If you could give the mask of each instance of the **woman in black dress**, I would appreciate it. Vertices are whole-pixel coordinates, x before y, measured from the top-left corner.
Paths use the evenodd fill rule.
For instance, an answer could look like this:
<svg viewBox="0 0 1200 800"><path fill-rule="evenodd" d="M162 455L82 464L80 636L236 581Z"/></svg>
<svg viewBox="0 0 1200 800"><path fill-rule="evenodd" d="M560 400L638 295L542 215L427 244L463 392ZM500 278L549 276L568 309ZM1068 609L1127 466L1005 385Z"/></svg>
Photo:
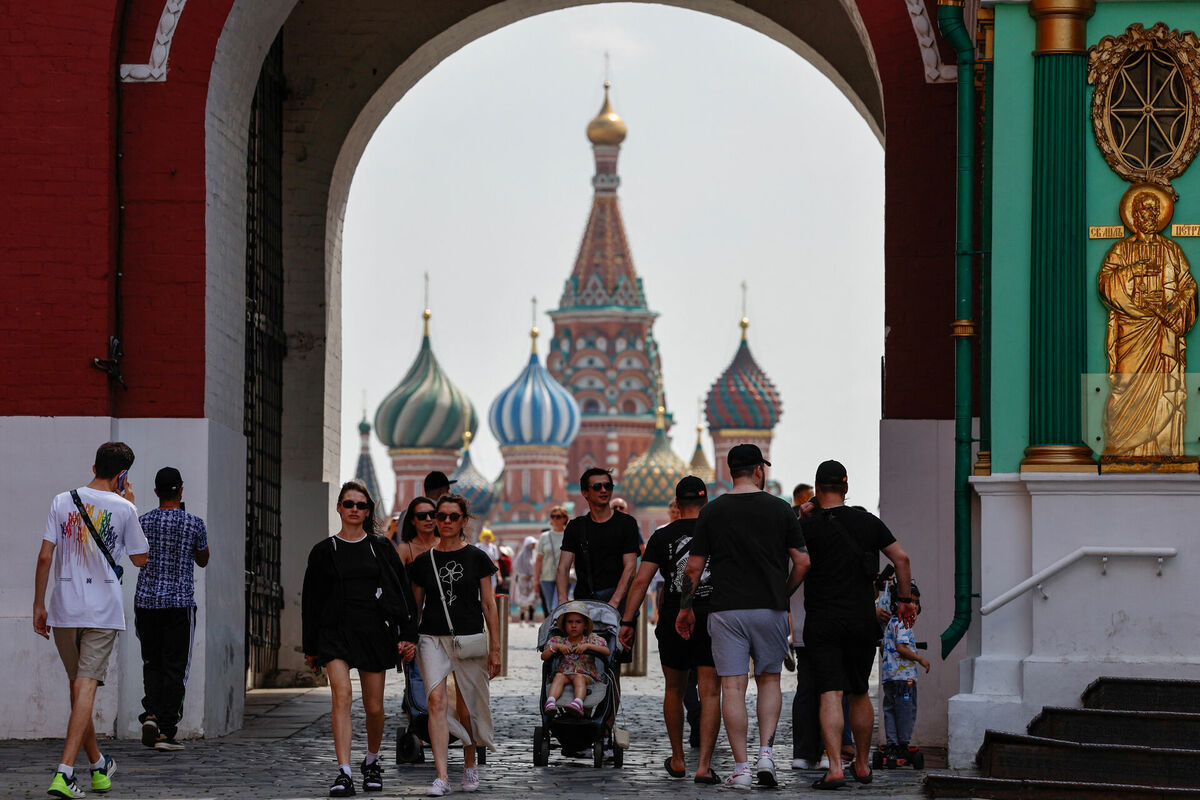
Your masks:
<svg viewBox="0 0 1200 800"><path fill-rule="evenodd" d="M368 752L360 766L364 791L381 791L382 773L379 756L384 724L383 697L386 671L415 655L415 605L404 566L389 541L376 532L375 503L365 485L355 480L342 485L335 508L342 522L341 530L311 548L302 591L303 648L307 663L315 670L324 665L331 689L332 703L331 722L339 771L328 792L332 798L356 794L350 768L352 686L349 670L358 669L366 718Z"/></svg>
<svg viewBox="0 0 1200 800"><path fill-rule="evenodd" d="M417 659L427 688L430 734L437 776L426 794L437 797L450 792L448 773L448 743L451 732L464 743L463 792L478 791L479 779L476 767L476 746L495 748L487 682L500 671L498 614L490 580L497 569L487 554L467 542L462 532L469 519L467 500L454 494L439 499L436 518L439 537L437 544L414 560L410 570L416 601L421 610ZM446 679L453 672L457 689L456 715L449 715Z"/></svg>

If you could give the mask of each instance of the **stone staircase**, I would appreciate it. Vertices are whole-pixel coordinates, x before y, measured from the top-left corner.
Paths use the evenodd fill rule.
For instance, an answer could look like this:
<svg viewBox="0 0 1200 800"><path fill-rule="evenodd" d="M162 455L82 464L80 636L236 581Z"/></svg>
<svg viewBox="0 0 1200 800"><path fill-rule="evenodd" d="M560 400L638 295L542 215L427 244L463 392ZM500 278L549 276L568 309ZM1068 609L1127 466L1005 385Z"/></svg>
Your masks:
<svg viewBox="0 0 1200 800"><path fill-rule="evenodd" d="M933 774L924 782L927 796L939 798L991 798L998 800L1090 800L1094 798L1141 800L1200 797L1200 682L1127 678L1098 678L1082 694L1082 708L1046 708L1029 724L1027 735L988 731L976 758L981 773L979 777Z"/></svg>

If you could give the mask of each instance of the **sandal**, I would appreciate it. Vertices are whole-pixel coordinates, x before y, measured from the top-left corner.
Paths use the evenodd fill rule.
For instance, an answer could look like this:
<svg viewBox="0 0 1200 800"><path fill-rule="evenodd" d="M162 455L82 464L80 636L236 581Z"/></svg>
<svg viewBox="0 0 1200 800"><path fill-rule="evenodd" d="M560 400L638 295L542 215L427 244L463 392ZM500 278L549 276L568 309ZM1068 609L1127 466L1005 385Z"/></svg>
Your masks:
<svg viewBox="0 0 1200 800"><path fill-rule="evenodd" d="M686 777L686 769L682 770L674 770L671 765L673 759L669 755L664 761L664 767L671 778L681 778Z"/></svg>
<svg viewBox="0 0 1200 800"><path fill-rule="evenodd" d="M873 771L868 765L868 774L864 777L858 777L856 766L852 763L848 769L851 777L857 782L861 784L870 784L873 780Z"/></svg>
<svg viewBox="0 0 1200 800"><path fill-rule="evenodd" d="M834 780L827 779L827 776L823 776L811 784L811 788L815 790L834 790L842 788L847 784L845 778Z"/></svg>
<svg viewBox="0 0 1200 800"><path fill-rule="evenodd" d="M721 778L715 771L710 769L710 774L706 776L695 775L694 779L694 783L699 784L716 785L721 783Z"/></svg>
<svg viewBox="0 0 1200 800"><path fill-rule="evenodd" d="M584 709L582 701L578 698L574 698L565 708L568 713L581 717L584 715Z"/></svg>

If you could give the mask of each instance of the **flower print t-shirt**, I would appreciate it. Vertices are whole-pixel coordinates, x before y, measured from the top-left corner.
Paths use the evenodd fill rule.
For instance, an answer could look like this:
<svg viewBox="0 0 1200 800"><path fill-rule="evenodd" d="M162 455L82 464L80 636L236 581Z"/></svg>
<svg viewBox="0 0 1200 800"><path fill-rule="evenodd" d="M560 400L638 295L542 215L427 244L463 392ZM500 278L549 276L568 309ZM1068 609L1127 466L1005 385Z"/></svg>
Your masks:
<svg viewBox="0 0 1200 800"><path fill-rule="evenodd" d="M79 627L125 630L122 589L118 580L82 518L69 492L63 492L55 497L51 504L43 540L55 544L52 568L53 589L47 607L49 627L57 628ZM119 564L124 556L148 553L149 546L139 522L135 506L116 493L83 487L76 491L97 532L104 541L115 562Z"/></svg>
<svg viewBox="0 0 1200 800"><path fill-rule="evenodd" d="M594 681L600 680L600 674L594 658L596 654L591 652L581 654L577 653L558 654L561 659L559 672L564 675L584 674ZM587 635L581 643L600 646L607 646L603 638L594 633ZM573 646L566 636L554 635L549 638L548 645L564 645Z"/></svg>
<svg viewBox="0 0 1200 800"><path fill-rule="evenodd" d="M493 575L498 570L487 554L476 546L465 546L449 553L433 549L418 556L408 571L413 584L421 588L424 593L419 633L427 635L451 635L439 590L439 580L456 636L484 632L484 621L480 592L480 581Z"/></svg>
<svg viewBox="0 0 1200 800"><path fill-rule="evenodd" d="M917 662L902 657L898 652L897 645L902 643L915 653L916 643L914 630L906 626L894 616L888 623L884 633L882 653L881 680L885 682L899 680L917 679Z"/></svg>

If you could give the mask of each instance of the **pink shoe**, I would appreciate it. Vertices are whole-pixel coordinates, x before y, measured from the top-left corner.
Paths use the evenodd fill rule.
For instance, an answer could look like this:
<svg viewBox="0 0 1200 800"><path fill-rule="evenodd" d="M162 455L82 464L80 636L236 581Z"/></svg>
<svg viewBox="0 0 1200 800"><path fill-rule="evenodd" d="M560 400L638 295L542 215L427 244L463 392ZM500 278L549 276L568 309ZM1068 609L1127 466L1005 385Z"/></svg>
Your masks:
<svg viewBox="0 0 1200 800"><path fill-rule="evenodd" d="M544 706L544 710L546 714L553 714L557 712L557 706L555 698L551 697L547 699L547 700Z"/></svg>
<svg viewBox="0 0 1200 800"><path fill-rule="evenodd" d="M574 698L565 708L565 710L572 715L582 717L584 714L583 702L578 698Z"/></svg>

